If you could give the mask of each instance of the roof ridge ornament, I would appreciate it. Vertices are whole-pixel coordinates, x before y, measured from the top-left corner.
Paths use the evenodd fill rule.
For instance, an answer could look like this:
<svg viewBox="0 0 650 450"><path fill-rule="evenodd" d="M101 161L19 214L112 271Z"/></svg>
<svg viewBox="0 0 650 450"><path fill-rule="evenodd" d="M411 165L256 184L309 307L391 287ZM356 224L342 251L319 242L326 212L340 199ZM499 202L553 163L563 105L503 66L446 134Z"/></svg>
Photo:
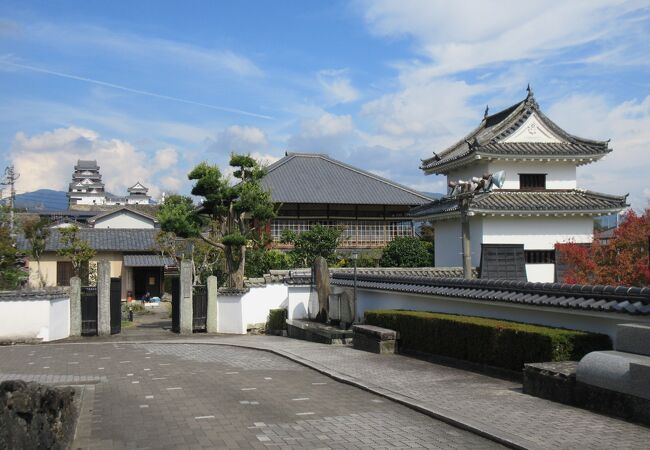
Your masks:
<svg viewBox="0 0 650 450"><path fill-rule="evenodd" d="M484 113L484 119L488 117L489 109L489 105L486 105L486 107Z"/></svg>
<svg viewBox="0 0 650 450"><path fill-rule="evenodd" d="M526 88L527 94L525 101L526 104L531 106L536 109L540 108L539 107L534 97L534 94L532 89L530 83L528 83Z"/></svg>

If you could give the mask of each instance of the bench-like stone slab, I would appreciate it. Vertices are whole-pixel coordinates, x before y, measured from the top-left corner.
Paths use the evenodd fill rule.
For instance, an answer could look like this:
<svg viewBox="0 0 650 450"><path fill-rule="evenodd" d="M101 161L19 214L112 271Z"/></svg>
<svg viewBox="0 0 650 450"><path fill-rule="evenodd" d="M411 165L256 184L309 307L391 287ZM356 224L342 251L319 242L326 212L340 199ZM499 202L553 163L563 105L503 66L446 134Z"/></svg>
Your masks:
<svg viewBox="0 0 650 450"><path fill-rule="evenodd" d="M376 326L370 325L353 325L353 332L356 334L362 334L371 337L375 338L382 341L389 340L396 340L398 336L396 331Z"/></svg>
<svg viewBox="0 0 650 450"><path fill-rule="evenodd" d="M354 334L353 339L353 347L356 349L381 354L394 354L396 350L397 331L370 325L354 325L353 330Z"/></svg>
<svg viewBox="0 0 650 450"><path fill-rule="evenodd" d="M621 324L617 326L617 332L615 350L623 352L632 353L642 355L650 356L650 326L635 324Z"/></svg>
<svg viewBox="0 0 650 450"><path fill-rule="evenodd" d="M581 360L578 366L576 376L579 382L623 393L650 400L650 357L616 351L600 351L590 353Z"/></svg>

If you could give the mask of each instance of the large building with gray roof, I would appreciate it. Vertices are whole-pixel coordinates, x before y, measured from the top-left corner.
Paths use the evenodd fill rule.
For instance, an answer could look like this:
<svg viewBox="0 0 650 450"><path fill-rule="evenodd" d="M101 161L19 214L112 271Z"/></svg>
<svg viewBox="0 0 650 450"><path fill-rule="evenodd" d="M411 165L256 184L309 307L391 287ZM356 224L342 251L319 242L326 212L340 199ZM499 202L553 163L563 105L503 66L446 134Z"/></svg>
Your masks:
<svg viewBox="0 0 650 450"><path fill-rule="evenodd" d="M414 232L413 220L406 215L411 208L429 203L432 199L425 194L371 173L336 160L324 154L308 153L287 153L285 157L269 166L261 184L270 191L273 201L279 205L278 215L269 226L268 230L277 246L282 246L280 238L284 229L299 233L307 230L316 224L345 229L340 248L355 249L381 248L397 236L412 236Z"/></svg>

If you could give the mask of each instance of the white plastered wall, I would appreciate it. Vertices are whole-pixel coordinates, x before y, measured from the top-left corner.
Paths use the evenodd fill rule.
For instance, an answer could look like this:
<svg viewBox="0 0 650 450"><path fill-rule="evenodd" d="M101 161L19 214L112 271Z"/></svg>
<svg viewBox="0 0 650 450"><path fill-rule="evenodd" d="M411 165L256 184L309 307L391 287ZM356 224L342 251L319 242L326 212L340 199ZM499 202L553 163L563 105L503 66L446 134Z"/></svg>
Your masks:
<svg viewBox="0 0 650 450"><path fill-rule="evenodd" d="M435 221L435 267L458 267L462 266L462 253L461 230L460 218L454 219ZM470 221L470 238L472 258L472 264L477 267L480 262L480 254L482 238L482 218L474 216Z"/></svg>
<svg viewBox="0 0 650 450"><path fill-rule="evenodd" d="M113 214L100 218L95 221L94 228L130 229L151 229L155 228L153 220L134 213L130 211L120 211Z"/></svg>
<svg viewBox="0 0 650 450"><path fill-rule="evenodd" d="M506 173L505 183L502 189L520 189L519 174L546 174L546 189L573 189L577 187L576 180L576 164L571 162L535 161L513 161L495 160L489 162L488 171L493 173L504 169Z"/></svg>
<svg viewBox="0 0 650 450"><path fill-rule="evenodd" d="M20 298L0 300L0 316L2 320L0 324L0 339L14 340L31 339L40 339L48 341L66 338L70 335L70 299L66 297L52 299L38 298L25 298L24 296Z"/></svg>

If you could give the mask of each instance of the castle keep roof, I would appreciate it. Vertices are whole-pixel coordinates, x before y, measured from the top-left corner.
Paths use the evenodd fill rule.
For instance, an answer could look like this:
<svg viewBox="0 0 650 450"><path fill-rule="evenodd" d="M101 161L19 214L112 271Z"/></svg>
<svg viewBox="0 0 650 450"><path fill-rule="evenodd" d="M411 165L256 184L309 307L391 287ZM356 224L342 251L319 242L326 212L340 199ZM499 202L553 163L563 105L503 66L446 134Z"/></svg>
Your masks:
<svg viewBox="0 0 650 450"><path fill-rule="evenodd" d="M518 160L571 161L579 165L586 164L602 157L612 151L608 145L608 141L591 140L575 136L562 129L542 113L529 87L527 97L522 101L493 115L485 115L478 127L461 140L438 154L423 160L420 168L427 174L446 174L451 170L464 166L478 160L503 159Z"/></svg>

